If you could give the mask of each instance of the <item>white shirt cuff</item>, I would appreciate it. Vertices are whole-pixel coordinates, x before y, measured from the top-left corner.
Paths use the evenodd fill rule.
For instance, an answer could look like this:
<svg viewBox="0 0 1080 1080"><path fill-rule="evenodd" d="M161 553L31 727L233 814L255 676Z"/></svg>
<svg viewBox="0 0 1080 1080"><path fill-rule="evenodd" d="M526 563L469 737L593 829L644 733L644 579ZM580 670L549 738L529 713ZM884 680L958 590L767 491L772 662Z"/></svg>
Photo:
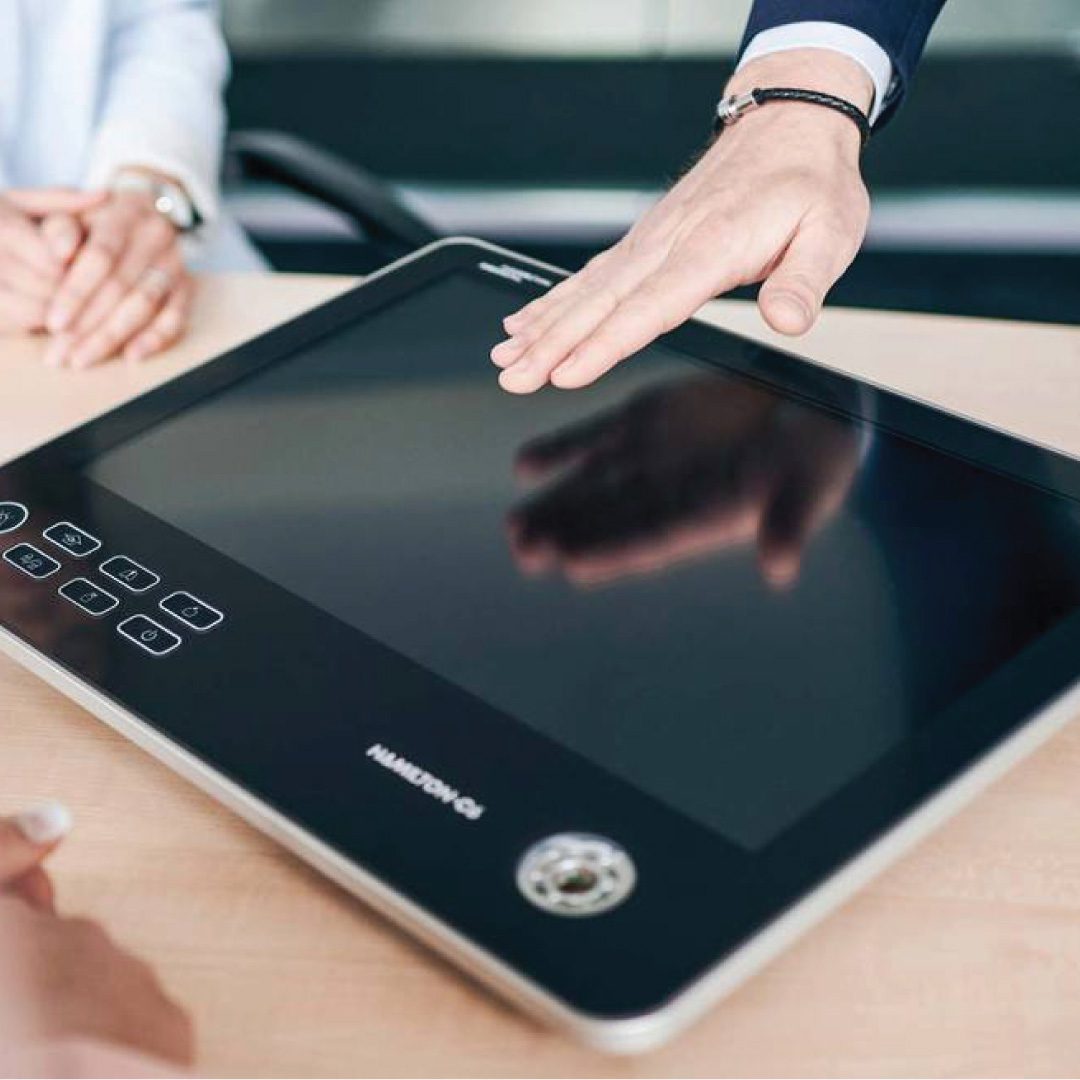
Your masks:
<svg viewBox="0 0 1080 1080"><path fill-rule="evenodd" d="M741 57L738 68L757 58L782 51L805 48L823 48L844 54L860 65L873 81L874 95L869 114L869 123L874 124L884 108L893 78L893 67L888 55L880 45L866 34L842 24L823 21L804 21L764 30L754 36Z"/></svg>
<svg viewBox="0 0 1080 1080"><path fill-rule="evenodd" d="M132 125L106 125L96 134L83 184L90 189L105 188L120 170L127 168L143 168L158 171L174 178L184 189L204 222L211 223L218 217L217 163L215 154L210 161L202 140L194 138L180 126L171 124L162 116L150 122L137 121Z"/></svg>

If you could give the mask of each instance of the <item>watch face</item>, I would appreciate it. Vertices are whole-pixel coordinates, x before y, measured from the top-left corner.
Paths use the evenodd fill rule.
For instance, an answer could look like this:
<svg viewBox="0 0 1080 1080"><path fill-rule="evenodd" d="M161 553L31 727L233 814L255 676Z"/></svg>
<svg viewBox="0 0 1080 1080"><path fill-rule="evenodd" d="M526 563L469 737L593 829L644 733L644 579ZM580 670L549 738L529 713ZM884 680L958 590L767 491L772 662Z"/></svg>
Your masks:
<svg viewBox="0 0 1080 1080"><path fill-rule="evenodd" d="M137 192L150 197L156 210L179 231L183 232L192 230L200 224L200 218L191 200L182 188L174 184L139 173L121 173L112 185L114 191L124 191Z"/></svg>
<svg viewBox="0 0 1080 1080"><path fill-rule="evenodd" d="M194 211L190 202L182 192L170 186L162 185L158 190L154 201L155 209L169 220L180 231L190 230L194 224Z"/></svg>
<svg viewBox="0 0 1080 1080"><path fill-rule="evenodd" d="M182 230L191 228L191 207L176 197L176 193L166 189L159 192L157 197L153 202L153 208L164 217L168 218L176 228Z"/></svg>

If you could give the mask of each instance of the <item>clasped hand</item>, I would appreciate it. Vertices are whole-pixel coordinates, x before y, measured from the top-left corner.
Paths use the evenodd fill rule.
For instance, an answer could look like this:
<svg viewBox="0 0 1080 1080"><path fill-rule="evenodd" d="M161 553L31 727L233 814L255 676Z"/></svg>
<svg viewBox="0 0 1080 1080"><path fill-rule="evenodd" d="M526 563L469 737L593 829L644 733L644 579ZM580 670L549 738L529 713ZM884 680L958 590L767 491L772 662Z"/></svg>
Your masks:
<svg viewBox="0 0 1080 1080"><path fill-rule="evenodd" d="M133 361L143 360L173 344L186 330L194 284L184 265L177 231L155 208L150 195L140 192L85 192L52 188L5 191L0 197L0 332L46 332L51 338L45 354L46 363L60 367L85 368L118 355Z"/></svg>

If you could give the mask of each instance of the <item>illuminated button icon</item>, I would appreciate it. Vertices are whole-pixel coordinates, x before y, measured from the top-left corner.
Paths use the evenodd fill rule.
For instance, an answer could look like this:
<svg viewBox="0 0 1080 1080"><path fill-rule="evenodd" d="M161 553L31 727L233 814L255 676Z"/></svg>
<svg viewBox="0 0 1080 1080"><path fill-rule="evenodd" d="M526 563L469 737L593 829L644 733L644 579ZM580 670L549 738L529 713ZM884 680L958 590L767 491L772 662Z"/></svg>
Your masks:
<svg viewBox="0 0 1080 1080"><path fill-rule="evenodd" d="M160 608L193 630L200 632L210 631L224 620L224 614L188 592L177 591L164 598L159 604Z"/></svg>
<svg viewBox="0 0 1080 1080"><path fill-rule="evenodd" d="M134 615L119 623L117 629L120 634L150 654L157 657L168 655L181 645L181 637L144 615Z"/></svg>
<svg viewBox="0 0 1080 1080"><path fill-rule="evenodd" d="M10 564L29 576L38 580L46 578L57 572L60 568L60 563L31 545L24 543L16 545L3 553L3 559Z"/></svg>
<svg viewBox="0 0 1080 1080"><path fill-rule="evenodd" d="M62 585L58 591L61 596L78 607L91 616L100 617L118 606L119 600L106 591L85 578L77 578Z"/></svg>
<svg viewBox="0 0 1080 1080"><path fill-rule="evenodd" d="M29 513L26 507L20 503L9 501L2 501L0 505L0 534L6 534L19 528L28 520Z"/></svg>
<svg viewBox="0 0 1080 1080"><path fill-rule="evenodd" d="M147 569L126 556L114 556L101 564L100 571L109 578L123 585L130 591L136 593L143 593L152 588L160 582L160 577L155 573Z"/></svg>
<svg viewBox="0 0 1080 1080"><path fill-rule="evenodd" d="M43 536L51 542L77 558L83 558L98 550L101 546L101 542L95 537L67 521L55 523L43 532Z"/></svg>

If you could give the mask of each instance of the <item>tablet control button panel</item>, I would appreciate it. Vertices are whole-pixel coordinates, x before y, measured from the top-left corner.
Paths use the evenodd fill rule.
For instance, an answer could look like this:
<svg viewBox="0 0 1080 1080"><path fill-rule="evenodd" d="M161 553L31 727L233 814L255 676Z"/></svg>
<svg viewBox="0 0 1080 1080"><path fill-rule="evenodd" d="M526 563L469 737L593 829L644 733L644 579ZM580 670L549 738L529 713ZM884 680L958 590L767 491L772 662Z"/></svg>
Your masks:
<svg viewBox="0 0 1080 1080"><path fill-rule="evenodd" d="M3 553L3 559L10 564L29 576L36 579L45 579L60 570L60 563L35 547L25 542L14 546Z"/></svg>
<svg viewBox="0 0 1080 1080"><path fill-rule="evenodd" d="M114 596L85 578L77 578L63 584L58 591L61 596L91 616L101 617L118 606L119 600Z"/></svg>
<svg viewBox="0 0 1080 1080"><path fill-rule="evenodd" d="M604 837L586 833L561 833L547 838L527 849L518 866L517 884L524 897L541 910L554 915L577 917L598 915L617 907L633 892L637 878L634 862L623 848Z"/></svg>
<svg viewBox="0 0 1080 1080"><path fill-rule="evenodd" d="M61 548L76 558L83 558L98 550L101 546L100 540L68 522L63 521L55 524L44 530L43 536L55 545Z"/></svg>
<svg viewBox="0 0 1080 1080"><path fill-rule="evenodd" d="M224 619L223 613L188 592L176 590L158 603L160 608L192 630L199 632L206 632L218 626Z"/></svg>
<svg viewBox="0 0 1080 1080"><path fill-rule="evenodd" d="M0 535L9 533L21 527L28 519L29 513L26 507L21 503L10 501L0 501Z"/></svg>
<svg viewBox="0 0 1080 1080"><path fill-rule="evenodd" d="M120 555L107 559L100 567L100 572L122 585L133 593L140 594L149 590L160 582L160 576L125 556Z"/></svg>
<svg viewBox="0 0 1080 1080"><path fill-rule="evenodd" d="M117 628L120 634L153 656L160 657L168 655L180 646L182 640L179 636L148 617L140 614L132 616L119 623Z"/></svg>

